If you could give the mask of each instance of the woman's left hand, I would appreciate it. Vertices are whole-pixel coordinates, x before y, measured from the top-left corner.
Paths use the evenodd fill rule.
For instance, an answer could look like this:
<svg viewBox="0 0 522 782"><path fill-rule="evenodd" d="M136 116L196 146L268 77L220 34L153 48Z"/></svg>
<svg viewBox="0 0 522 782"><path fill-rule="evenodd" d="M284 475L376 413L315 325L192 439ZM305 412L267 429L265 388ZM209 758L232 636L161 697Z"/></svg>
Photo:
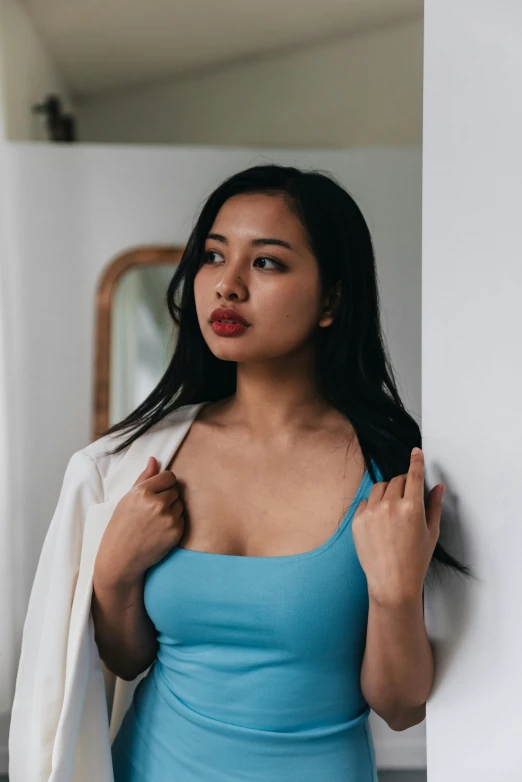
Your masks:
<svg viewBox="0 0 522 782"><path fill-rule="evenodd" d="M438 484L430 491L426 510L424 504L424 455L419 449L411 455L408 473L394 477L388 482L375 483L367 500L361 501L352 520L352 532L359 560L367 578L369 597L381 605L395 607L421 599L426 573L439 536L444 484Z"/></svg>

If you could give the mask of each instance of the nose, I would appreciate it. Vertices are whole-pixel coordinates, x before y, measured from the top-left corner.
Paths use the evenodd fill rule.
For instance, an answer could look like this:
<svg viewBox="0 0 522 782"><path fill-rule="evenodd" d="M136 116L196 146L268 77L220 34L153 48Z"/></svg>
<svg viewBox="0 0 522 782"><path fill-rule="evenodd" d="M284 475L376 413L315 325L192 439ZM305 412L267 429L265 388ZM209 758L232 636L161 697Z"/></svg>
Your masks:
<svg viewBox="0 0 522 782"><path fill-rule="evenodd" d="M224 271L220 281L216 284L215 288L217 295L225 299L238 299L245 298L247 291L246 286L242 279L240 274L236 271L229 270L228 272Z"/></svg>

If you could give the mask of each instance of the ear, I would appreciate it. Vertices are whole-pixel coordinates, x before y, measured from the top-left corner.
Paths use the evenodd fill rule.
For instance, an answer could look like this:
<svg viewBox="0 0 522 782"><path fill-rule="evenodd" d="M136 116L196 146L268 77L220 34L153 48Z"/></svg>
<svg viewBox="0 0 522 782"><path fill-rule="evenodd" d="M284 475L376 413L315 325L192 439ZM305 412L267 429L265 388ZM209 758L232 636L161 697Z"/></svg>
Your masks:
<svg viewBox="0 0 522 782"><path fill-rule="evenodd" d="M334 319L338 308L340 298L341 286L341 282L339 279L332 289L326 296L322 314L318 325L321 327L325 327L330 326Z"/></svg>

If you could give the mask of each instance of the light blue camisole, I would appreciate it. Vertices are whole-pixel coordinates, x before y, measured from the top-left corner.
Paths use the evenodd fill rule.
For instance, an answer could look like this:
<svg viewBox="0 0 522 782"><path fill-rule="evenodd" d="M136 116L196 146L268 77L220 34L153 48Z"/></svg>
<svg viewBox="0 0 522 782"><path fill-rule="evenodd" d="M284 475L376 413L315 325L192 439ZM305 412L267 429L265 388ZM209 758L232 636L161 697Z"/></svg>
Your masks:
<svg viewBox="0 0 522 782"><path fill-rule="evenodd" d="M369 602L366 577L359 562L351 532L351 521L361 500L368 497L373 484L367 470L353 501L333 535L320 547L295 556L247 557L194 551L177 547L146 572L144 591L145 606L160 635L157 659L137 686L112 747L115 782L377 782L374 746L368 720L370 709L360 689L360 675L365 646ZM373 462L378 481L383 478Z"/></svg>

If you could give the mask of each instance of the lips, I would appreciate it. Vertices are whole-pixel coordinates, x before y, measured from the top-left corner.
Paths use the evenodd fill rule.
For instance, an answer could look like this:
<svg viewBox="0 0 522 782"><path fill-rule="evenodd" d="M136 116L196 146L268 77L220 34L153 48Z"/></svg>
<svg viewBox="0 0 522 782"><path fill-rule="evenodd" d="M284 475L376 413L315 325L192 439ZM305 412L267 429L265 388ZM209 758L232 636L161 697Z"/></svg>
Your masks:
<svg viewBox="0 0 522 782"><path fill-rule="evenodd" d="M225 320L230 321L241 324L245 326L251 326L240 313L233 309L229 308L217 308L211 313L210 318L210 323L217 321L221 321Z"/></svg>

